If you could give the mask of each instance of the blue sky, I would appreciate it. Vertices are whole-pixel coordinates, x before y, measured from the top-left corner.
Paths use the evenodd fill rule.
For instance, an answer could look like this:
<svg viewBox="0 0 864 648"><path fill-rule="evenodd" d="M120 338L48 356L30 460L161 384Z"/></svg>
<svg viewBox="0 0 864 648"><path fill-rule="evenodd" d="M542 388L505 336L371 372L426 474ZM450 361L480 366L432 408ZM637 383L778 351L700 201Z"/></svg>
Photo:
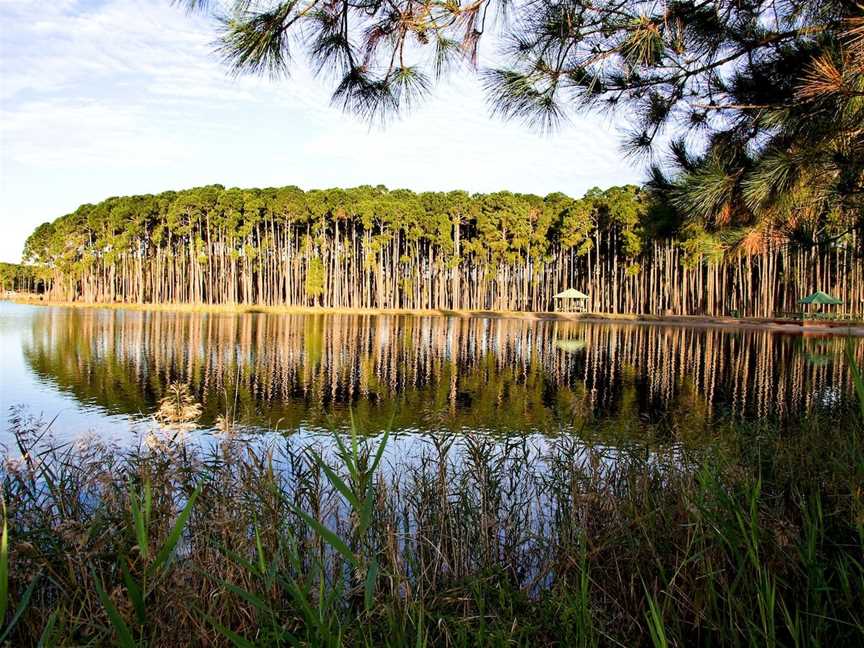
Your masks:
<svg viewBox="0 0 864 648"><path fill-rule="evenodd" d="M329 86L326 80L313 79L300 64L288 80L234 79L211 53L216 26L202 16L189 16L165 0L0 0L0 224L0 261L18 261L25 239L36 225L74 210L78 205L116 195L148 193L214 183L245 187L295 184L307 189L375 183L418 190L518 191L545 194L556 190L578 196L591 187L640 181L644 171L621 158L619 132L607 118L580 114L553 135L540 135L523 126L490 118L476 77L464 71L438 87L430 99L408 116L383 129L373 128L329 106Z"/></svg>

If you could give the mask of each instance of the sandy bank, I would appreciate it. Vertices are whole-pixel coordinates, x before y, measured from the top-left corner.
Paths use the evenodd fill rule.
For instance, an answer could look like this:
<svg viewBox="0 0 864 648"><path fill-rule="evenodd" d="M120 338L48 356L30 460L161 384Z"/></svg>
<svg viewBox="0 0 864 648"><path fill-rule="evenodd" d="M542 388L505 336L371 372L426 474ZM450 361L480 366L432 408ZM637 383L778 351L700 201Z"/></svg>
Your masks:
<svg viewBox="0 0 864 648"><path fill-rule="evenodd" d="M766 318L739 318L712 316L588 313L536 312L479 310L413 309L365 309L235 304L198 304L176 303L159 304L145 303L97 303L46 301L29 296L14 296L6 300L21 304L78 308L114 309L150 311L190 312L232 314L255 313L282 314L334 314L440 316L446 317L588 322L609 323L607 322L672 326L741 328L771 330L793 333L864 336L864 321L845 322L827 321L801 321Z"/></svg>

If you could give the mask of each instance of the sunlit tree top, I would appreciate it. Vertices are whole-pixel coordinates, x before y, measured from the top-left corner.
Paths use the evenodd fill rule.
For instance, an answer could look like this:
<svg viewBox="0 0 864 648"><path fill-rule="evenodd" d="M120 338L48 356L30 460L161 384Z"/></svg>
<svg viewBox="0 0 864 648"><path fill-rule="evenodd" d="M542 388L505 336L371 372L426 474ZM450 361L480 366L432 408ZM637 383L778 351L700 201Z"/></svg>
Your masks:
<svg viewBox="0 0 864 648"><path fill-rule="evenodd" d="M630 121L625 150L632 154L649 154L662 163L654 171L654 184L708 227L780 221L786 228L812 222L814 231L832 217L845 218L860 212L864 141L860 126L864 119L864 9L856 0L670 0L665 2L630 0L229 0L175 0L191 10L214 12L222 21L219 51L234 71L284 76L304 60L315 73L333 80L333 103L369 121L381 121L416 106L453 67L464 66L477 70L494 114L548 131L581 109L618 110ZM671 143L664 158L658 158L657 143ZM674 184L660 169L676 169Z"/></svg>

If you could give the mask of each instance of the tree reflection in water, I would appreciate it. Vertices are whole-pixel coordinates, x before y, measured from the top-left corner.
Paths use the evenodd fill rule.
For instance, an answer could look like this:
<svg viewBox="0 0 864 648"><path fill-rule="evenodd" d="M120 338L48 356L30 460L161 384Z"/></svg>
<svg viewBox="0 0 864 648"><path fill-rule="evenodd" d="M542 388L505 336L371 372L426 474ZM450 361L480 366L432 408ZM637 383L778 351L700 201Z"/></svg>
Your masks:
<svg viewBox="0 0 864 648"><path fill-rule="evenodd" d="M381 429L399 403L394 425L397 430L447 429L522 433L603 427L625 433L659 422L669 430L699 431L719 418L795 417L813 408L838 406L852 392L841 337L809 338L766 331L497 319L362 315L302 315L177 313L50 308L33 313L32 338L23 351L31 370L82 401L114 414L152 415L171 383L186 383L203 406L202 425L211 426L236 404L236 418L254 428L287 430L347 423L349 404L366 429ZM856 344L858 358L864 363L864 344Z"/></svg>

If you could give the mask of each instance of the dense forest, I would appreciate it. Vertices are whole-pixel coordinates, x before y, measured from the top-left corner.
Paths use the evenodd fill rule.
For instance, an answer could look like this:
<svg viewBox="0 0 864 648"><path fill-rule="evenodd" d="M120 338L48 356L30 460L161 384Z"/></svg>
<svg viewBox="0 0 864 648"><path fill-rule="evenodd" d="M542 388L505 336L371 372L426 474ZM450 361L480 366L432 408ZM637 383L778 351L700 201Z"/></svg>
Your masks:
<svg viewBox="0 0 864 648"><path fill-rule="evenodd" d="M248 304L356 308L552 310L556 293L571 286L590 294L590 311L619 313L732 314L763 316L795 309L798 298L819 288L843 299L842 313L864 311L864 271L861 228L823 229L818 240L801 241L758 226L711 229L683 218L652 192L634 186L594 189L578 200L556 192L545 197L505 192L471 195L465 192L421 193L377 187L303 191L295 187L243 190L213 186L153 195L111 198L39 226L26 243L24 258L44 283L50 298L64 301L211 304Z"/></svg>
<svg viewBox="0 0 864 648"><path fill-rule="evenodd" d="M647 186L591 190L582 198L512 194L422 193L373 186L305 192L295 187L246 191L213 186L149 196L111 198L39 227L26 243L25 258L54 300L280 305L355 308L546 310L554 307L554 294L572 286L590 295L589 310L608 312L767 316L796 309L799 298L820 288L843 300L840 312L864 313L864 15L860 3L843 0L794 0L782 3L722 1L653 3L639 0L544 2L489 0L443 3L431 0L365 3L280 0L237 0L221 3L178 0L178 4L212 16L221 25L219 54L237 73L287 74L305 53L314 70L335 77L333 104L370 122L382 121L423 100L448 69L477 70L495 115L552 130L568 115L621 108L631 122L624 152L649 157ZM480 62L479 42L493 32L499 44L493 68Z"/></svg>
<svg viewBox="0 0 864 648"><path fill-rule="evenodd" d="M0 262L0 290L4 291L23 292L38 292L44 289L44 283L37 275L37 269L29 265L6 263Z"/></svg>

